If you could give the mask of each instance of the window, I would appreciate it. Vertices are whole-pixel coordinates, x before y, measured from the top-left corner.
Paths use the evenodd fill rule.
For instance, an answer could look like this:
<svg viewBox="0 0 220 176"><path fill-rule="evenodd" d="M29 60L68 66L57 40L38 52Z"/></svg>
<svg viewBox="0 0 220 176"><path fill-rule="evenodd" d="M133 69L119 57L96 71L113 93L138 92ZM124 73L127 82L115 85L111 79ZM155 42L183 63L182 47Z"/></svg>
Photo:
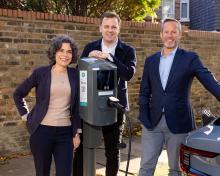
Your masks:
<svg viewBox="0 0 220 176"><path fill-rule="evenodd" d="M189 20L189 0L180 0L180 21L184 22L188 22Z"/></svg>
<svg viewBox="0 0 220 176"><path fill-rule="evenodd" d="M163 0L162 3L162 19L164 19L168 17L175 18L175 0Z"/></svg>

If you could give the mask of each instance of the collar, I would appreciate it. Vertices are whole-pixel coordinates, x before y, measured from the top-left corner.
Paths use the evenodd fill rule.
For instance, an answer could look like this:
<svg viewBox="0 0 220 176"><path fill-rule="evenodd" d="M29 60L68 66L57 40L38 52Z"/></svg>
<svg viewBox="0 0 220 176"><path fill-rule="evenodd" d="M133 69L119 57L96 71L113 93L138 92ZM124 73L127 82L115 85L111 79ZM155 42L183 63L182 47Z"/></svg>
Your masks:
<svg viewBox="0 0 220 176"><path fill-rule="evenodd" d="M113 43L108 47L106 46L102 38L101 45L101 46L106 48L111 49L112 47L112 49L117 47L118 41L118 37L114 43Z"/></svg>
<svg viewBox="0 0 220 176"><path fill-rule="evenodd" d="M102 43L102 38L98 40L97 41L94 45L94 47L99 48L101 49ZM121 48L119 49L123 49L123 45L122 47L123 42L118 38L117 42L116 49Z"/></svg>
<svg viewBox="0 0 220 176"><path fill-rule="evenodd" d="M177 50L178 46L176 48L170 52L167 56L169 56L173 55L174 56ZM163 49L162 47L161 56L162 57L164 57L163 54L164 47Z"/></svg>

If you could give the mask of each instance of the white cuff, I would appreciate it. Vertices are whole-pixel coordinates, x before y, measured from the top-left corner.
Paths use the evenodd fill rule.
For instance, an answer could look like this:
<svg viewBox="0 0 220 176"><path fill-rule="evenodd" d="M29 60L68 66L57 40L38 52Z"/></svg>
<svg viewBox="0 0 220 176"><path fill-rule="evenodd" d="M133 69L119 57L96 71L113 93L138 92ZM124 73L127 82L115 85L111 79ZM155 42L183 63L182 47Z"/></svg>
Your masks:
<svg viewBox="0 0 220 176"><path fill-rule="evenodd" d="M79 134L82 133L82 129L77 129L77 133Z"/></svg>
<svg viewBox="0 0 220 176"><path fill-rule="evenodd" d="M107 58L109 61L114 62L114 61L111 55L109 53L109 56Z"/></svg>
<svg viewBox="0 0 220 176"><path fill-rule="evenodd" d="M21 117L22 121L27 121L27 119L28 113L26 114Z"/></svg>

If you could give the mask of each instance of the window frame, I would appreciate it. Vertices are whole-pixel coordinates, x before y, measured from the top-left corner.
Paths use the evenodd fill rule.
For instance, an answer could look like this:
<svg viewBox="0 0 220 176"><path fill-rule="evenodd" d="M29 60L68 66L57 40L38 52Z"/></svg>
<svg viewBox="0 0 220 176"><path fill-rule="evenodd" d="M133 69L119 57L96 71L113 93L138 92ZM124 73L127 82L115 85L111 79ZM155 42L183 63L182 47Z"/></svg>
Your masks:
<svg viewBox="0 0 220 176"><path fill-rule="evenodd" d="M179 14L180 18L180 21L183 22L189 22L190 21L189 14L189 0L180 0L180 16ZM182 11L183 9L182 8L183 4L187 4L187 17L182 17L181 14L182 16Z"/></svg>
<svg viewBox="0 0 220 176"><path fill-rule="evenodd" d="M164 14L165 16L164 11L164 5L166 0L163 0L162 3L162 20L163 20L168 17L175 18L175 0L171 0L173 5L172 4L173 9L172 10L173 14L172 15L174 16L169 16L165 17Z"/></svg>

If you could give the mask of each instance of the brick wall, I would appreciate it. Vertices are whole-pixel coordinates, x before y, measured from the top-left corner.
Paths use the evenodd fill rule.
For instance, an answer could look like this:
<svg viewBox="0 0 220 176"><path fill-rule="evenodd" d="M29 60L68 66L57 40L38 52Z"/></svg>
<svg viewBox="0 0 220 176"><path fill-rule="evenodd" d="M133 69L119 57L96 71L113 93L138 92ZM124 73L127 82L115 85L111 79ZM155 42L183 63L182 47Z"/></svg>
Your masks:
<svg viewBox="0 0 220 176"><path fill-rule="evenodd" d="M98 28L98 19L93 18L46 14L42 13L0 9L0 98L0 155L3 153L24 150L28 148L28 135L24 125L21 121L12 99L12 94L15 88L35 67L48 64L48 60L46 56L46 51L52 37L58 34L67 34L74 38L77 42L81 51L86 43L92 40L99 38L100 34ZM138 61L136 74L129 84L129 97L131 109L130 115L135 122L136 120L138 111L138 105L137 103L139 88L145 57L150 55L159 50L162 45L159 38L159 34L160 26L156 24L129 22L125 21L122 23L121 38L135 47L137 51L137 59ZM216 33L203 32L199 31L187 31L187 28L184 28L183 39L180 47L198 52L205 65L209 67L219 81L220 79L220 70L219 66L220 62L219 58L220 54L220 34ZM202 107L208 107L215 113L220 113L219 105L215 99L196 81L194 80L192 92L192 103L197 117ZM33 105L34 95L32 91L27 98L28 103Z"/></svg>

